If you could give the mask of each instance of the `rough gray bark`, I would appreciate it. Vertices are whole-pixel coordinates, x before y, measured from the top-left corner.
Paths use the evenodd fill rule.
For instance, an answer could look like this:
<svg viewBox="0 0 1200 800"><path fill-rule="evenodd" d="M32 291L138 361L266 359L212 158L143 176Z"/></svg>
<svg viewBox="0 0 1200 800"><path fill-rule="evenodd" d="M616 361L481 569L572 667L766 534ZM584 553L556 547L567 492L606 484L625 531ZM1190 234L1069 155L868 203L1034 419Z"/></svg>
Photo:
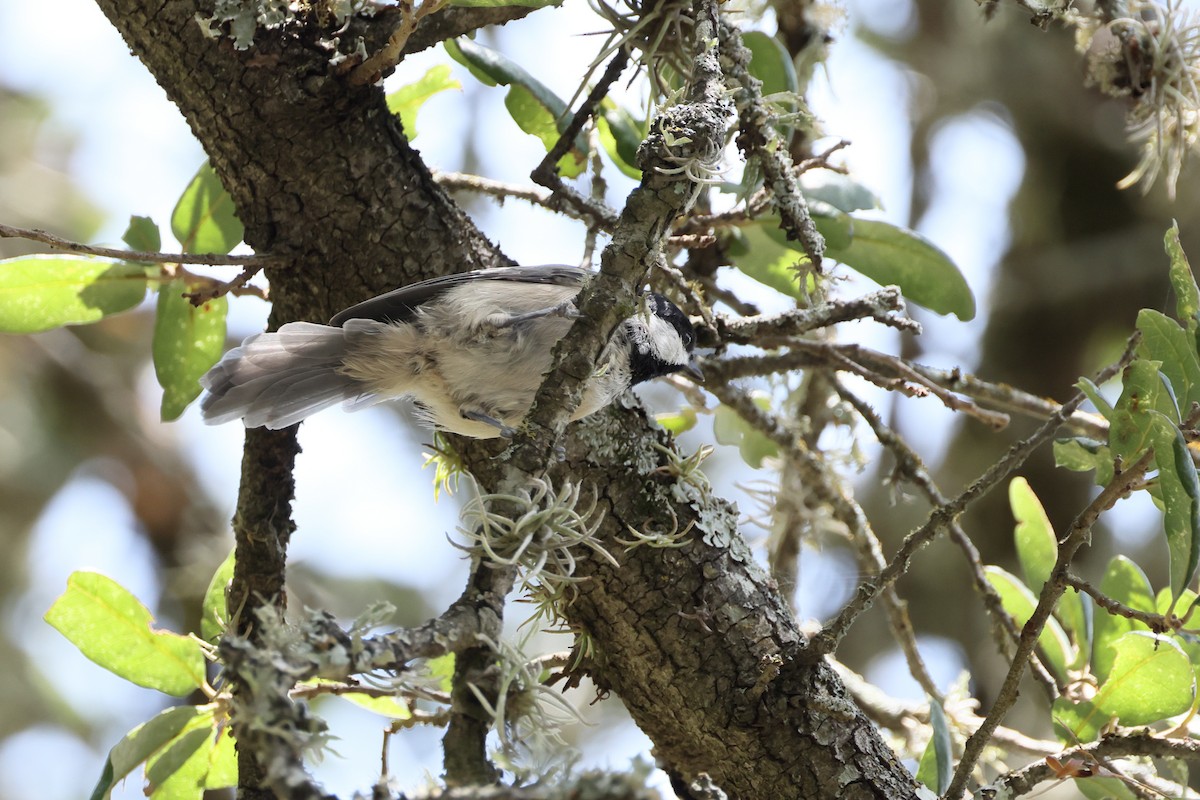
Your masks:
<svg viewBox="0 0 1200 800"><path fill-rule="evenodd" d="M668 445L668 436L653 428L640 411L609 409L579 424L567 444L567 458L548 473L556 485L566 479L601 489L597 502L606 515L601 534L620 567L595 558L583 561L577 574L587 578L565 611L571 623L590 637L594 652L586 668L600 687L614 691L655 745L655 755L668 771L690 780L705 772L732 798L906 798L916 791L911 778L851 699L827 662L812 657L788 607L737 531L737 512L721 499L671 476L667 457L653 445ZM616 540L629 539L627 525L643 531L669 532L693 526L682 548L623 547ZM463 443L475 475L488 490L494 490L502 465L485 457L485 444Z"/></svg>
<svg viewBox="0 0 1200 800"><path fill-rule="evenodd" d="M666 458L651 446L661 438L640 414L611 410L580 430L551 476L603 488L606 537L622 536L628 527L659 530L696 523L690 543L684 548L620 550L621 568L585 561L586 582L567 612L596 646L590 669L599 684L614 689L656 744L657 755L671 772L689 779L707 772L733 798L911 798L915 784L824 662L810 657L789 611L740 538L732 510L721 501L655 472ZM205 39L194 19L199 8L189 0L98 0L99 5L184 114L237 204L249 245L287 260L271 273L274 325L296 318L323 319L338 308L374 293L429 276L502 263L504 259L433 182L375 88L352 88L331 72L318 32L305 28L262 34L254 48L239 53L226 39ZM293 432L253 432L247 436L235 530L239 560L232 607L242 606L243 627L262 603L282 604L281 586L290 534L291 466L297 449ZM493 449L485 444L462 442L461 453L480 482L491 489L502 473ZM251 751L240 752L241 797L271 796L260 787L262 768Z"/></svg>

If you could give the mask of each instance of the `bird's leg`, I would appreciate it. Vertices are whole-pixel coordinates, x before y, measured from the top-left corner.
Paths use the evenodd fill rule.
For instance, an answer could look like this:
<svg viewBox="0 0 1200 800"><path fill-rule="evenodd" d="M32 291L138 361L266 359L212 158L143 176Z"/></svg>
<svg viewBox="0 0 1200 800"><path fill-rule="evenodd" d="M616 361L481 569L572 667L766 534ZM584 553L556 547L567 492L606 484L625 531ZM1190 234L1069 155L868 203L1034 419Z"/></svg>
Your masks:
<svg viewBox="0 0 1200 800"><path fill-rule="evenodd" d="M500 421L482 412L474 410L461 409L460 413L463 418L483 423L497 428L503 438L510 439L515 435L516 430Z"/></svg>
<svg viewBox="0 0 1200 800"><path fill-rule="evenodd" d="M487 323L496 328L505 328L533 320L547 317L556 316L571 320L577 319L582 316L574 304L573 299L568 299L557 305L544 308L520 314L507 315L503 314L495 314L488 317Z"/></svg>

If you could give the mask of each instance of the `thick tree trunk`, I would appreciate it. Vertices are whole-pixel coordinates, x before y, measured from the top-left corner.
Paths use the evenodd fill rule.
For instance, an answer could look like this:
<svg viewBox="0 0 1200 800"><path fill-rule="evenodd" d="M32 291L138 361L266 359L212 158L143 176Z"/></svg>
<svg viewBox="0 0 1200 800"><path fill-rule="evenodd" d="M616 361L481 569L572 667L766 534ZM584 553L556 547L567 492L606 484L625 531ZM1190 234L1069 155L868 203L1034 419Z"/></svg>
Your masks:
<svg viewBox="0 0 1200 800"><path fill-rule="evenodd" d="M687 546L677 549L613 549L622 567L585 561L586 580L567 612L595 646L589 666L599 684L615 690L653 741L665 767L686 779L707 773L734 798L902 798L914 796L913 782L822 660L810 658L790 612L737 533L736 515L723 501L652 475L665 457L651 446L658 436L640 414L610 410L570 438L568 459L554 469L554 478L604 488L605 535L611 541L631 527L658 530L695 523ZM336 308L419 278L501 263L504 259L436 185L387 110L379 88L353 88L329 71L329 53L310 29L261 34L254 48L237 52L226 38L206 39L195 19L197 7L188 0L98 0L99 4L184 114L237 204L249 245L287 260L270 272L274 325L295 318L324 319ZM247 437L237 518L238 566L233 607L243 600L242 624L252 620L256 603L279 603L290 523L294 435L286 432L254 432ZM500 466L486 444L463 442L460 449L472 471L486 487L496 480ZM243 797L256 796L260 768L251 753L240 753Z"/></svg>

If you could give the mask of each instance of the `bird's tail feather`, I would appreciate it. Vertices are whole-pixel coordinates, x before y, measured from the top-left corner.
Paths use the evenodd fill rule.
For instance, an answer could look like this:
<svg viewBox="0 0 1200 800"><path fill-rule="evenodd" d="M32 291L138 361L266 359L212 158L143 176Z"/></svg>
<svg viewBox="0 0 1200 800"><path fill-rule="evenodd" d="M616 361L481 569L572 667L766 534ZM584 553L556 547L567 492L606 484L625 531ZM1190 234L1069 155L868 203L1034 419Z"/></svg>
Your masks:
<svg viewBox="0 0 1200 800"><path fill-rule="evenodd" d="M242 417L247 427L283 428L292 425L325 408L343 401L359 409L377 399L365 392L362 383L339 372L350 340L356 335L366 332L303 322L284 324L277 332L260 334L249 338L239 347L230 351L200 381L206 392L200 404L204 422L215 425Z"/></svg>

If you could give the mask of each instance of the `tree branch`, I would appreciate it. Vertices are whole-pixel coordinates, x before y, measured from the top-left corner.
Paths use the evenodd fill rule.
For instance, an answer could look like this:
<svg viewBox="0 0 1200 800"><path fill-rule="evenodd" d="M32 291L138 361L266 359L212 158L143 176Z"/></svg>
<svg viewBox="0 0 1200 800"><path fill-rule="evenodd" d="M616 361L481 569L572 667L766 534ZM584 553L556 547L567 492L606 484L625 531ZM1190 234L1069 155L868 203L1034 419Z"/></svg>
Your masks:
<svg viewBox="0 0 1200 800"><path fill-rule="evenodd" d="M877 413L835 379L835 389L842 398L850 403L871 428L881 445L892 452L897 462L897 472L907 478L923 492L933 507L940 507L949 502L937 486L928 470L908 444L881 420ZM985 575L978 551L963 529L959 520L953 519L948 526L950 538L964 554L974 587L981 597L992 624L993 638L1001 654L1008 657L1019 635L1015 621L1005 608L999 594ZM1033 658L1030 664L1035 677L1051 700L1059 694L1057 683L1039 659Z"/></svg>
<svg viewBox="0 0 1200 800"><path fill-rule="evenodd" d="M853 598L839 614L813 641L817 652L832 653L857 616L870 607L878 593L905 573L913 556L961 514L966 507L1006 478L1026 460L1036 448L1051 438L1086 397L1078 391L1075 396L1065 404L1030 436L1012 446L1007 453L954 499L935 508L924 525L908 535L892 560L875 580L861 583ZM1121 360L1100 372L1096 379L1101 384L1133 359L1140 336L1136 334L1130 340Z"/></svg>
<svg viewBox="0 0 1200 800"><path fill-rule="evenodd" d="M402 56L410 55L435 46L446 40L470 33L485 27L505 25L509 22L521 19L538 9L534 6L507 5L494 7L450 6L420 20L415 29L404 44Z"/></svg>
<svg viewBox="0 0 1200 800"><path fill-rule="evenodd" d="M1136 732L1108 734L1098 741L1064 751L1055 757L1058 762L1065 763L1079 760L1095 766L1108 759L1124 757L1176 758L1192 761L1200 760L1200 740L1181 738L1168 738L1156 736L1148 729ZM1017 797L1028 794L1040 783L1058 779L1059 775L1044 758L984 786L980 791L993 790L996 797ZM1193 797L1194 793L1188 792L1187 797ZM1153 796L1162 796L1156 791Z"/></svg>
<svg viewBox="0 0 1200 800"><path fill-rule="evenodd" d="M1179 631L1183 625L1183 620L1173 614L1168 616L1134 609L1104 594L1089 583L1069 573L1064 578L1065 585L1090 596L1096 604L1110 614L1141 622L1154 632L1160 634L1169 631Z"/></svg>
<svg viewBox="0 0 1200 800"><path fill-rule="evenodd" d="M751 54L742 42L740 32L731 24L723 20L720 24L720 43L722 54L729 64L729 82L737 101L741 123L737 143L747 158L756 158L763 169L767 188L771 193L788 240L799 242L813 270L821 271L825 244L812 219L797 179L797 174L785 144L774 135L774 115L763 102L760 81L749 73Z"/></svg>
<svg viewBox="0 0 1200 800"><path fill-rule="evenodd" d="M80 254L137 262L205 265L214 266L241 265L260 269L264 266L278 264L278 260L268 255L243 255L168 253L132 250L89 245L65 239L40 229L29 229L0 224L0 238L16 238L43 243L55 249Z"/></svg>
<svg viewBox="0 0 1200 800"><path fill-rule="evenodd" d="M632 300L646 273L660 259L664 238L674 218L688 207L698 184L673 170L681 158L702 164L720 158L730 103L721 90L722 78L716 55L706 44L714 38L717 12L714 0L698 0L695 7L697 48L687 103L669 107L656 119L655 128L639 150L639 166L643 171L642 183L629 195L610 242L601 255L601 272L586 285L575 302L582 315L555 348L552 368L538 392L511 453L512 485L520 485L519 475L535 475L549 459L573 409L578 405L585 379L591 375L602 347L617 324L636 310ZM703 37L700 31L707 31L713 36Z"/></svg>
<svg viewBox="0 0 1200 800"><path fill-rule="evenodd" d="M1043 628L1067 585L1065 580L1069 566L1078 550L1090 537L1091 531L1100 514L1128 493L1131 486L1142 477L1152 461L1153 451L1147 451L1136 463L1116 476L1079 515L1059 544L1056 563L1040 594L1038 604L1023 628L1011 665L991 709L980 726L967 740L962 757L946 794L946 798L957 798L962 795L976 763L996 727L1000 724L1017 697L1019 682Z"/></svg>
<svg viewBox="0 0 1200 800"><path fill-rule="evenodd" d="M791 340L792 351L755 356L732 357L719 360L705 359L702 365L707 375L711 369L714 379L729 381L741 377L778 373L810 367L845 368L847 364L856 364L868 375L874 374L883 380L897 379L910 370L942 388L972 397L993 408L1016 413L1044 421L1061 410L1061 405L1003 384L995 384L957 370L936 369L857 345ZM1097 415L1076 410L1069 415L1064 425L1074 433L1104 440L1108 438L1108 422Z"/></svg>
<svg viewBox="0 0 1200 800"><path fill-rule="evenodd" d="M594 220L594 224L610 229L617 224L618 214L606 206L601 199L590 198L564 184L558 173L558 162L574 146L575 140L602 100L627 66L629 59L628 49L621 48L612 59L600 79L560 134L555 144L531 173L530 177L537 183L551 190L552 195L580 216Z"/></svg>
<svg viewBox="0 0 1200 800"><path fill-rule="evenodd" d="M798 308L776 314L734 318L716 316L715 340L701 339L699 344L710 347L719 344L750 344L765 348L776 345L788 345L804 333L849 321L870 319L898 330L919 334L921 330L920 324L907 316L904 300L897 286L885 288L851 300L833 300L805 308Z"/></svg>

